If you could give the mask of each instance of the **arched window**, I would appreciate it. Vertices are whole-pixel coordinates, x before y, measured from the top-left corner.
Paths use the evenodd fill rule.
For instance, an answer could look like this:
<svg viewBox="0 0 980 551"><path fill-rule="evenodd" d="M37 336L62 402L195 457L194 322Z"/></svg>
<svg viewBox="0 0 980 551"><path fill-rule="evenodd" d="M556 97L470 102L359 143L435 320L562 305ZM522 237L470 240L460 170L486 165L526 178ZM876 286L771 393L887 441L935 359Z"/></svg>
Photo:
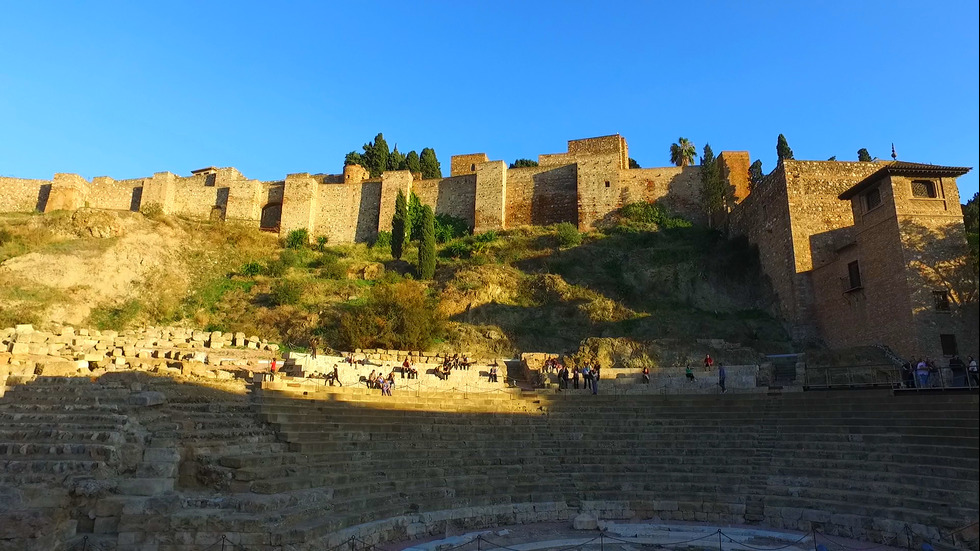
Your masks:
<svg viewBox="0 0 980 551"><path fill-rule="evenodd" d="M282 207L281 203L271 203L262 208L260 226L263 229L275 229L279 227L281 220L281 215Z"/></svg>

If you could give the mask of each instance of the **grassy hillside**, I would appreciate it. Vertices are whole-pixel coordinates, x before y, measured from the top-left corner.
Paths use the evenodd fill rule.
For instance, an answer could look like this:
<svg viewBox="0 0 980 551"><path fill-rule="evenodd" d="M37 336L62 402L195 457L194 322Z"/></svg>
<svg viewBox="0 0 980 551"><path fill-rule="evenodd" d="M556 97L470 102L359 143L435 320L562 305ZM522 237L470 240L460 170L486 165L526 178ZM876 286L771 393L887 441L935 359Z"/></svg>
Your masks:
<svg viewBox="0 0 980 551"><path fill-rule="evenodd" d="M75 214L8 216L0 220L0 325L65 321L117 329L146 324L180 323L208 329L256 334L296 346L306 346L312 336L334 349L377 348L465 350L480 354L510 355L526 351L572 352L586 346L585 339L600 337L638 343L690 343L703 338L722 339L766 351L785 350L787 338L779 322L770 316L774 298L760 270L755 251L744 242L726 240L717 232L692 226L648 204L625 207L620 217L603 230L581 235L567 223L553 227L528 227L457 238L439 246L439 264L433 281L414 280L417 247L409 245L402 260L395 260L382 240L376 246L282 243L270 235L235 226L137 214L84 211ZM60 283L54 265L81 274Z"/></svg>

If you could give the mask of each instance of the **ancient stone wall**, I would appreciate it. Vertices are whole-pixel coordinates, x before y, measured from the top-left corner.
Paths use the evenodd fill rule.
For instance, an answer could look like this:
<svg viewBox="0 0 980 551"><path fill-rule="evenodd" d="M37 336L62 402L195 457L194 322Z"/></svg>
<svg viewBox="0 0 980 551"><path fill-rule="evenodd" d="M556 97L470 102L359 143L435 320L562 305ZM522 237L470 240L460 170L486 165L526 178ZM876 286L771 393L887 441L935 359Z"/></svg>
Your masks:
<svg viewBox="0 0 980 551"><path fill-rule="evenodd" d="M380 222L379 215L383 186L383 182L377 178L354 184L315 184L317 197L313 202L314 217L310 231L311 235L325 235L330 243L364 242L372 240L376 236ZM284 223L281 235L285 235L288 231ZM287 206L288 202L289 182L287 182Z"/></svg>
<svg viewBox="0 0 980 551"><path fill-rule="evenodd" d="M91 185L77 174L63 173L56 173L53 179L49 195L44 208L44 212L50 212L60 210L75 210L86 206Z"/></svg>
<svg viewBox="0 0 980 551"><path fill-rule="evenodd" d="M640 169L628 169L620 171L620 181L619 200L614 208L619 208L628 203L640 201L657 201L676 213L697 223L703 223L706 219L700 200L700 167L695 166L687 167L671 167Z"/></svg>
<svg viewBox="0 0 980 551"><path fill-rule="evenodd" d="M51 182L46 180L0 177L0 210L11 212L17 212L44 211L51 186Z"/></svg>
<svg viewBox="0 0 980 551"><path fill-rule="evenodd" d="M446 178L421 180L414 181L412 188L423 204L431 205L436 214L447 214L466 220L471 227L474 222L474 217L476 186L476 177L473 173Z"/></svg>
<svg viewBox="0 0 980 551"><path fill-rule="evenodd" d="M392 221L395 210L395 204L398 192L401 191L407 200L411 191L413 180L412 174L408 171L386 171L382 176L380 192L380 198L378 226L378 231L392 231Z"/></svg>
<svg viewBox="0 0 980 551"><path fill-rule="evenodd" d="M508 172L507 165L502 161L491 161L477 165L477 172L474 203L474 233L480 233L506 227L507 182Z"/></svg>
<svg viewBox="0 0 980 551"><path fill-rule="evenodd" d="M451 176L456 176L476 173L476 167L480 164L488 161L489 159L485 153L474 153L476 154L455 155L451 157Z"/></svg>
<svg viewBox="0 0 980 551"><path fill-rule="evenodd" d="M795 319L796 309L793 299L794 295L795 267L790 215L783 165L779 164L775 170L766 177L738 207L730 213L728 220L729 234L733 236L743 235L752 243L758 247L761 266L770 279L779 300L780 314L783 319L791 320Z"/></svg>
<svg viewBox="0 0 980 551"><path fill-rule="evenodd" d="M751 188L751 184L749 174L749 168L751 164L749 151L724 151L718 155L717 161L722 171L722 175L728 184L732 186L736 204L745 199L749 195Z"/></svg>
<svg viewBox="0 0 980 551"><path fill-rule="evenodd" d="M88 194L87 201L89 205L96 205L101 209L138 211L140 205L143 185L143 179L116 180L107 176L93 178Z"/></svg>
<svg viewBox="0 0 980 551"><path fill-rule="evenodd" d="M525 167L506 170L506 184L505 211L506 227L510 228L523 225L548 225L563 222L577 223L576 185L576 165L552 166Z"/></svg>

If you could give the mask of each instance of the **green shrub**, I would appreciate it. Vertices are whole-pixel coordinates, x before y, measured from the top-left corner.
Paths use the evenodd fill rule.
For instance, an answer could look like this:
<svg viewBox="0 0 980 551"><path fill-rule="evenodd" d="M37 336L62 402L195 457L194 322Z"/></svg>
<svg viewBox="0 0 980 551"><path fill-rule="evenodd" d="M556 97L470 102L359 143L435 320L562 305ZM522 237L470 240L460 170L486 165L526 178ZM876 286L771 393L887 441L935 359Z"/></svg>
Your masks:
<svg viewBox="0 0 980 551"><path fill-rule="evenodd" d="M294 249L285 249L280 254L279 261L287 268L296 267L304 263L305 255Z"/></svg>
<svg viewBox="0 0 980 551"><path fill-rule="evenodd" d="M317 236L316 241L316 250L320 252L324 251L327 245L328 240L327 236L321 236Z"/></svg>
<svg viewBox="0 0 980 551"><path fill-rule="evenodd" d="M281 260L276 260L268 263L265 268L265 274L270 277L278 278L283 276L287 272L288 268Z"/></svg>
<svg viewBox="0 0 980 551"><path fill-rule="evenodd" d="M100 330L111 329L121 330L129 327L143 311L143 306L137 299L132 299L119 305L107 306L101 306L92 310L90 314L90 323Z"/></svg>
<svg viewBox="0 0 980 551"><path fill-rule="evenodd" d="M445 246L440 252L441 256L448 258L455 258L457 259L468 258L472 255L473 249L471 245L461 240L455 240Z"/></svg>
<svg viewBox="0 0 980 551"><path fill-rule="evenodd" d="M560 248L567 248L576 246L580 244L582 240L582 236L576 227L570 223L566 222L562 222L556 226L556 235L558 242Z"/></svg>
<svg viewBox="0 0 980 551"><path fill-rule="evenodd" d="M309 232L305 229L297 229L289 232L285 240L285 247L289 249L297 249L308 246L310 241Z"/></svg>
<svg viewBox="0 0 980 551"><path fill-rule="evenodd" d="M350 350L358 348L376 348L424 350L437 338L442 335L444 320L437 307L438 301L428 290L425 284L409 280L392 283L383 280L373 287L363 302L349 305L347 310L341 314L339 322L334 329L341 347Z"/></svg>
<svg viewBox="0 0 980 551"><path fill-rule="evenodd" d="M253 261L245 264L239 269L239 273L244 276L248 277L252 277L256 276L260 274L262 270L262 266L257 262Z"/></svg>
<svg viewBox="0 0 980 551"><path fill-rule="evenodd" d="M469 224L465 219L446 214L436 214L434 221L435 236L438 243L445 243L454 239L466 236L470 233Z"/></svg>
<svg viewBox="0 0 980 551"><path fill-rule="evenodd" d="M392 240L392 233L387 231L380 231L375 238L374 242L371 244L371 248L381 250L386 250L390 249Z"/></svg>
<svg viewBox="0 0 980 551"><path fill-rule="evenodd" d="M161 204L157 203L147 203L149 204L141 205L139 210L141 214L148 218L153 219L158 219L164 215L163 209Z"/></svg>
<svg viewBox="0 0 980 551"><path fill-rule="evenodd" d="M494 241L498 238L497 232L493 230L489 230L489 231L474 235L473 238L473 243L490 243Z"/></svg>
<svg viewBox="0 0 980 551"><path fill-rule="evenodd" d="M337 280L346 278L347 266L341 262L337 256L326 253L321 256L319 263L320 268L319 277L326 279Z"/></svg>
<svg viewBox="0 0 980 551"><path fill-rule="evenodd" d="M273 304L281 306L284 305L293 305L299 303L301 297L305 287L299 282L286 279L283 279L276 282L272 287L270 293Z"/></svg>
<svg viewBox="0 0 980 551"><path fill-rule="evenodd" d="M654 202L635 202L623 206L620 210L620 217L622 221L635 224L656 226L657 229L669 229L691 227L691 222L670 212L666 207Z"/></svg>

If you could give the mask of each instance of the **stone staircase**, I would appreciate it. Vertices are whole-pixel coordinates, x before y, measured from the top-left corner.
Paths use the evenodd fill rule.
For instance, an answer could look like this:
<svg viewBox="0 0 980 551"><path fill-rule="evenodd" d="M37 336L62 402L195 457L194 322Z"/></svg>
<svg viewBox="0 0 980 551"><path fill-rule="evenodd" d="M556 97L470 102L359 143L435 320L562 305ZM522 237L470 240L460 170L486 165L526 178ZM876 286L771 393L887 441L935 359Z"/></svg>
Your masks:
<svg viewBox="0 0 980 551"><path fill-rule="evenodd" d="M882 391L685 395L528 392L498 384L469 388L421 386L410 391L398 386L390 398L364 386L324 387L322 381L281 377L247 387L240 381L188 380L121 372L94 379L39 379L11 387L0 406L0 549L68 549L85 537L90 549L192 551L223 541L259 550L315 550L336 545L355 535L369 544L513 523L567 520L584 511L605 519L641 519L759 525L885 542L908 529L931 542L978 518L978 402L976 394L898 395ZM478 382L478 369L455 379Z"/></svg>

